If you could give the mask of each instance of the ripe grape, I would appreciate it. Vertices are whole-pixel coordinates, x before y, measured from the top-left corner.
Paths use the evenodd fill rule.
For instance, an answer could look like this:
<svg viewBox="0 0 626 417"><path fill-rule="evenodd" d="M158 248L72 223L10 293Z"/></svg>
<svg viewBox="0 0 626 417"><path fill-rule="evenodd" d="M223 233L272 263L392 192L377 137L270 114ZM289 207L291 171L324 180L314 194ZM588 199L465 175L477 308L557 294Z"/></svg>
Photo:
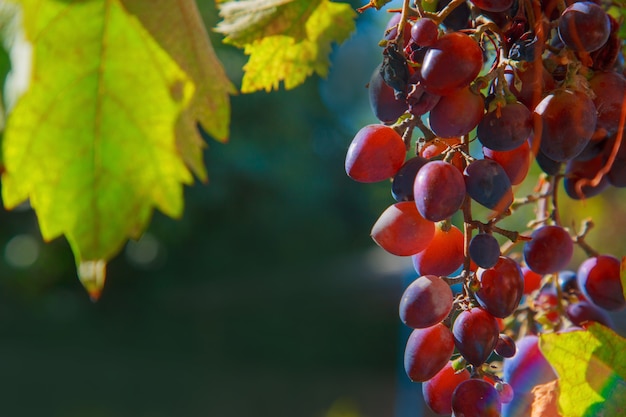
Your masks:
<svg viewBox="0 0 626 417"><path fill-rule="evenodd" d="M406 345L404 357L404 367L407 374L412 381L417 382L423 382L435 376L448 362L454 350L454 341L451 331L444 325L440 323L424 329L414 329L410 335Z"/></svg>
<svg viewBox="0 0 626 417"><path fill-rule="evenodd" d="M360 182L369 183L381 181L389 178L396 174L404 162L406 155L406 148L401 136L393 128L383 125L367 125L357 132L348 149L345 162L345 170L349 177Z"/></svg>
<svg viewBox="0 0 626 417"><path fill-rule="evenodd" d="M582 161L578 160L573 160L568 162L565 169L564 189L569 197L576 200L590 198L599 194L610 185L608 176L603 175L598 183L595 185L590 184L590 180L594 179L600 170L605 166L606 160L605 155L601 154L589 160Z"/></svg>
<svg viewBox="0 0 626 417"><path fill-rule="evenodd" d="M432 110L438 103L441 97L430 93L424 89L424 88L420 81L413 83L409 80L410 83L409 90L406 100L408 107L410 113L416 116L420 116ZM414 73L419 75L419 72Z"/></svg>
<svg viewBox="0 0 626 417"><path fill-rule="evenodd" d="M542 100L545 93L553 90L555 86L555 82L552 76L545 68L540 60L536 61L530 61L526 63L525 70L520 70L507 67L505 70L505 76L509 89L517 98L520 102L527 106L528 109L534 109L537 104ZM515 82L519 79L519 84Z"/></svg>
<svg viewBox="0 0 626 417"><path fill-rule="evenodd" d="M589 1L580 1L569 6L563 11L559 20L558 31L559 36L565 45L577 51L592 52L602 47L608 40L610 33L610 21L605 11L598 5Z"/></svg>
<svg viewBox="0 0 626 417"><path fill-rule="evenodd" d="M408 159L402 166L393 178L391 190L393 198L397 201L414 201L414 196L413 191L415 178L419 169L429 161L421 156L415 156L415 157Z"/></svg>
<svg viewBox="0 0 626 417"><path fill-rule="evenodd" d="M469 246L469 254L473 261L481 268L490 268L497 264L500 254L500 246L496 238L489 234L485 233L479 233L471 239Z"/></svg>
<svg viewBox="0 0 626 417"><path fill-rule="evenodd" d="M504 358L509 358L515 355L516 351L516 345L514 340L509 336L505 334L500 334L495 349L494 349L496 353Z"/></svg>
<svg viewBox="0 0 626 417"><path fill-rule="evenodd" d="M432 131L438 136L444 138L458 137L466 134L476 127L482 118L484 111L484 97L480 94L475 94L468 86L457 90L441 97L437 103L430 112L429 123Z"/></svg>
<svg viewBox="0 0 626 417"><path fill-rule="evenodd" d="M499 394L491 384L481 379L472 378L459 384L453 393L452 398L452 407L453 415L459 417L500 417L501 408L502 406Z"/></svg>
<svg viewBox="0 0 626 417"><path fill-rule="evenodd" d="M449 285L440 278L433 275L425 275L418 278L409 285L404 292L401 299L399 309L400 317L403 323L412 328L424 328L432 326L440 322L446 318L452 309L453 303L453 295Z"/></svg>
<svg viewBox="0 0 626 417"><path fill-rule="evenodd" d="M416 271L422 275L429 275L446 276L451 274L455 271L462 265L464 260L463 249L463 234L457 227L453 225L446 231L440 224L437 224L433 237L425 249L412 256L413 265Z"/></svg>
<svg viewBox="0 0 626 417"><path fill-rule="evenodd" d="M602 324L607 327L612 328L614 327L613 321L611 317L606 311L587 301L578 301L567 306L566 312L567 316L572 322L574 325L582 327L585 323L592 322L596 322Z"/></svg>
<svg viewBox="0 0 626 417"><path fill-rule="evenodd" d="M479 268L476 273L476 277L480 283L480 288L475 294L478 303L488 312L495 317L504 318L512 314L519 304L524 290L524 284L522 272L517 262L507 257L501 256L494 267L487 269Z"/></svg>
<svg viewBox="0 0 626 417"><path fill-rule="evenodd" d="M584 93L565 89L559 89L549 94L535 107L534 112L540 118L539 129L535 129L533 140L540 140L539 145L542 152L550 159L561 162L569 160L577 156L585 147L590 140L595 130L597 114L593 101Z"/></svg>
<svg viewBox="0 0 626 417"><path fill-rule="evenodd" d="M482 308L477 307L469 310L462 311L455 319L452 330L454 337L455 346L464 358L470 363L476 366L480 365L486 361L494 349L498 340L499 334L499 326L495 317Z"/></svg>
<svg viewBox="0 0 626 417"><path fill-rule="evenodd" d="M374 225L371 231L371 237L377 244L390 253L399 256L408 256L416 254L426 248L434 237L435 227L433 223L423 218L419 213L413 201L394 203L383 212Z"/></svg>
<svg viewBox="0 0 626 417"><path fill-rule="evenodd" d="M618 132L620 116L625 104L626 90L626 78L617 72L611 71L595 72L589 81L589 86L595 94L593 100L598 112L596 131L597 136L604 137L613 135Z"/></svg>
<svg viewBox="0 0 626 417"><path fill-rule="evenodd" d="M473 81L479 73L483 64L483 53L477 42L465 33L453 32L441 36L426 52L421 69L421 76L426 90L437 95L447 95L458 89L465 87ZM454 67L454 71L449 70Z"/></svg>
<svg viewBox="0 0 626 417"><path fill-rule="evenodd" d="M600 255L589 258L582 263L577 271L578 285L585 297L596 305L604 309L611 311L622 309L626 306L626 301L624 297L622 285L620 278L620 261L612 255Z"/></svg>
<svg viewBox="0 0 626 417"><path fill-rule="evenodd" d="M539 289L541 284L542 275L535 272L530 269L526 266L522 266L522 270L524 281L524 294L527 295Z"/></svg>
<svg viewBox="0 0 626 417"><path fill-rule="evenodd" d="M469 164L464 171L464 176L467 192L471 198L486 207L496 211L501 212L507 209L513 201L513 194L510 181L505 171L497 162L487 159L478 159Z"/></svg>
<svg viewBox="0 0 626 417"><path fill-rule="evenodd" d="M536 155L535 159L538 165L543 172L549 175L555 175L559 173L561 169L562 163L554 160L548 157L540 150L539 150Z"/></svg>
<svg viewBox="0 0 626 417"><path fill-rule="evenodd" d="M485 159L495 160L505 171L512 185L517 185L523 182L529 172L531 161L531 153L529 141L525 141L519 146L513 150L505 151L497 151L490 149L487 147L483 147L483 152Z"/></svg>
<svg viewBox="0 0 626 417"><path fill-rule="evenodd" d="M387 124L395 122L400 116L408 110L408 105L406 100L396 98L394 89L385 83L380 71L381 64L375 70L371 77L368 87L370 106L375 117L382 122Z"/></svg>
<svg viewBox="0 0 626 417"><path fill-rule="evenodd" d="M480 142L485 146L496 151L510 151L522 145L528 139L532 132L533 123L532 114L525 105L520 102L509 103L496 110L490 112L485 115L477 126L477 136Z"/></svg>
<svg viewBox="0 0 626 417"><path fill-rule="evenodd" d="M573 241L569 234L564 228L554 225L546 225L535 230L531 236L531 240L525 243L523 252L526 265L532 270L540 274L544 274L553 273L565 268L571 260L573 253Z"/></svg>
<svg viewBox="0 0 626 417"><path fill-rule="evenodd" d="M422 47L426 47L430 46L437 40L438 36L438 26L436 22L431 19L427 18L421 18L416 21L411 28L410 34L412 39L418 46Z"/></svg>
<svg viewBox="0 0 626 417"><path fill-rule="evenodd" d="M416 206L421 215L426 219L434 222L443 220L452 216L461 206L465 197L465 185L462 174L453 165L443 161L432 161L421 167L417 173L414 184L413 191Z"/></svg>
<svg viewBox="0 0 626 417"><path fill-rule="evenodd" d="M459 384L464 381L470 379L470 375L466 368L456 372L453 367L450 361L435 376L422 384L422 391L425 402L432 411L438 414L450 414L452 411L452 394Z"/></svg>
<svg viewBox="0 0 626 417"><path fill-rule="evenodd" d="M568 294L577 293L579 294L576 272L568 270L564 270L559 272L558 279L558 284L562 292Z"/></svg>

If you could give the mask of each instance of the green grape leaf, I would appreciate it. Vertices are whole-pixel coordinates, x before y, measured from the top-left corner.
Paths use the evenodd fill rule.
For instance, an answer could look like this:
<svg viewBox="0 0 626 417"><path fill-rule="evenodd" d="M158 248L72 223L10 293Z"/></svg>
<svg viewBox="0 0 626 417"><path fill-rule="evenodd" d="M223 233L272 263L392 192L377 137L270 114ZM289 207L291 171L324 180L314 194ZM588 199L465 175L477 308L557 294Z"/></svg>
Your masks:
<svg viewBox="0 0 626 417"><path fill-rule="evenodd" d="M291 36L299 40L306 37L304 24L320 2L319 0L240 0L238 1L230 1L219 4L220 15L223 19L217 26L215 30L226 35L224 42L242 48L249 44L268 36L279 35Z"/></svg>
<svg viewBox="0 0 626 417"><path fill-rule="evenodd" d="M562 415L570 417L618 417L626 415L626 340L608 328L594 323L585 330L545 334L541 335L539 345L542 352L559 376L559 408Z"/></svg>
<svg viewBox="0 0 626 417"><path fill-rule="evenodd" d="M177 145L186 163L202 181L206 181L207 175L202 153L206 144L199 134L196 125L197 121L215 139L222 142L227 141L229 132L230 112L229 95L235 91L213 49L195 2L187 0L153 0L149 2L142 0L122 0L122 3L130 13L134 14L157 42L178 64L192 79L196 87L195 92L188 107L181 115L176 126L176 135Z"/></svg>
<svg viewBox="0 0 626 417"><path fill-rule="evenodd" d="M245 73L242 82L241 92L247 93L263 90L268 92L279 87L282 80L286 89L291 89L301 84L314 72L321 76L326 76L330 65L328 57L332 42L342 42L351 34L355 27L354 20L356 13L347 3L334 3L327 0L322 0L315 2L307 2L316 6L305 23L299 22L306 29L306 36L301 39L293 36L289 31L255 40L245 46L244 52L251 57L244 67Z"/></svg>
<svg viewBox="0 0 626 417"><path fill-rule="evenodd" d="M2 177L2 196L5 206L10 209L28 200L37 214L42 235L47 241L65 235L74 253L81 281L94 299L98 297L103 285L105 264L120 250L128 237L138 238L147 225L155 207L171 217L180 217L183 209L183 185L194 181L176 146L174 130L176 120L193 95L194 83L155 41L136 18L128 14L119 0L97 0L74 2L50 0L21 0L26 33L33 45L33 69L30 88L21 98L9 116L3 143L6 170Z"/></svg>

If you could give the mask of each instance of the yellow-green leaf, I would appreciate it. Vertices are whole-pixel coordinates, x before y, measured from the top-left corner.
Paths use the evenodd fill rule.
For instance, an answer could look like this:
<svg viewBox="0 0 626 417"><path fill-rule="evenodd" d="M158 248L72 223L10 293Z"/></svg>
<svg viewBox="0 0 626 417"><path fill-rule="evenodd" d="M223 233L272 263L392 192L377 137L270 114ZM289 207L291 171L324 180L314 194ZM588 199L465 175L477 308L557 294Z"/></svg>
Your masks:
<svg viewBox="0 0 626 417"><path fill-rule="evenodd" d="M562 415L569 417L618 417L626 415L626 340L611 330L599 324L593 324L586 330L546 334L540 336L540 349L550 364L554 367L559 378L560 393L559 398L559 408Z"/></svg>
<svg viewBox="0 0 626 417"><path fill-rule="evenodd" d="M193 94L193 83L134 17L128 14L118 0L63 1L49 0L22 0L26 33L34 45L32 82L29 90L19 101L9 117L3 144L6 171L2 177L2 195L5 206L11 208L28 199L37 214L42 234L46 241L64 234L71 245L78 266L89 266L95 277L102 275L102 265L118 252L128 237L137 238L145 228L155 207L170 216L180 217L183 207L183 185L193 180L176 146L174 128L177 118Z"/></svg>
<svg viewBox="0 0 626 417"><path fill-rule="evenodd" d="M294 88L304 82L306 78L314 72L321 76L326 76L330 64L328 58L332 42L341 42L347 38L354 29L354 20L356 13L347 3L334 3L327 0L321 0L304 25L307 34L302 40L286 34L268 36L246 45L243 51L251 57L244 67L245 72L242 82L241 92L247 93L261 90L270 91L278 88L282 80L286 89Z"/></svg>
<svg viewBox="0 0 626 417"><path fill-rule="evenodd" d="M248 44L266 37L276 35L285 35L293 37L299 40L306 36L304 25L321 0L240 0L224 2L219 5L220 15L223 19L216 27L217 31L226 35L225 42L242 48Z"/></svg>
<svg viewBox="0 0 626 417"><path fill-rule="evenodd" d="M235 91L214 51L200 15L194 1L184 0L121 0L126 9L137 17L160 45L192 79L197 88L188 107L182 114L176 126L177 145L181 152L186 163L200 179L205 180L207 176L202 153L206 145L197 130L196 123L200 123L205 131L218 141L224 142L228 139L230 119L229 95Z"/></svg>

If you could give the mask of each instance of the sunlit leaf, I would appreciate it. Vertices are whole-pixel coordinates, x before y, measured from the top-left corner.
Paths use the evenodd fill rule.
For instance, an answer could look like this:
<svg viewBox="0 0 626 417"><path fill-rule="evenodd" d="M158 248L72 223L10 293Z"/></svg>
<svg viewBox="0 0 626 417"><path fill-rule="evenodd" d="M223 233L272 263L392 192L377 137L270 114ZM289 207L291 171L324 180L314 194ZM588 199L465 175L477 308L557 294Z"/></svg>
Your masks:
<svg viewBox="0 0 626 417"><path fill-rule="evenodd" d="M269 36L278 35L287 35L299 40L306 37L305 24L311 14L319 4L321 0L241 0L224 2L219 5L220 15L223 20L217 25L216 30L226 35L225 42L242 48L246 45Z"/></svg>
<svg viewBox="0 0 626 417"><path fill-rule="evenodd" d="M202 153L206 145L197 130L196 123L200 123L205 131L218 141L226 142L229 134L230 114L229 95L235 91L214 51L194 0L153 0L149 2L142 0L121 0L127 10L137 16L144 26L159 44L193 80L196 90L188 107L182 114L176 126L176 134L177 144L186 163L200 179L205 180L207 176Z"/></svg>
<svg viewBox="0 0 626 417"><path fill-rule="evenodd" d="M28 199L36 212L43 237L48 240L65 234L73 250L79 271L89 271L80 275L94 297L98 289L88 285L102 279L103 264L118 252L128 237L138 238L145 228L155 207L170 216L180 217L183 207L183 184L192 182L192 175L186 167L176 146L174 131L175 122L193 94L193 83L134 17L128 14L118 0L65 1L45 0L22 0L26 33L34 45L34 62L31 87L19 101L8 120L3 147L7 171L2 176L2 197L7 208L12 208Z"/></svg>
<svg viewBox="0 0 626 417"><path fill-rule="evenodd" d="M315 72L322 77L327 75L329 64L329 55L332 42L341 42L347 38L354 29L354 21L355 13L349 5L344 3L333 3L326 0L321 0L304 25L307 34L302 40L286 34L269 36L246 45L244 52L250 56L248 63L244 67L245 72L242 82L241 91L246 93L261 90L270 91L278 88L282 80L287 90L302 84L306 78Z"/></svg>
<svg viewBox="0 0 626 417"><path fill-rule="evenodd" d="M540 336L540 348L545 357L555 369L559 377L559 385L560 389L559 402L560 414L569 417L618 417L626 415L626 340L611 330L599 324L593 324L586 330L546 334Z"/></svg>

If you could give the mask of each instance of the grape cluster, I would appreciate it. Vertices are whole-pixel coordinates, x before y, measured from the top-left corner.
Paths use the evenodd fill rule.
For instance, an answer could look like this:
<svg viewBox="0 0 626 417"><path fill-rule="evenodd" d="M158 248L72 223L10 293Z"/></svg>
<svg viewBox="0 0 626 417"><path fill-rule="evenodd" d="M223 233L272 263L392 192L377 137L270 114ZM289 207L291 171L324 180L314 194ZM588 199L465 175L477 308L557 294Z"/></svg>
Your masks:
<svg viewBox="0 0 626 417"><path fill-rule="evenodd" d="M530 416L533 387L555 380L556 376L537 347L537 333L582 330L591 322L613 326L608 312L626 307L620 276L622 261L613 255L598 253L584 241L592 221L585 222L577 233L561 224L556 195L561 184L571 199L591 198L610 186L626 188L626 81L623 60L624 41L619 37L621 23L602 4L588 1L460 0L425 2L405 0L402 9L392 13L381 43L382 58L368 85L371 108L379 123L363 127L350 143L345 162L346 175L362 183L390 181L394 202L377 218L370 235L381 248L397 256L410 256L418 276L406 289L398 305L400 318L412 331L405 348L404 366L410 380L422 383L425 401L436 414L461 416ZM536 218L522 231L506 230L497 224L525 204L536 204ZM516 199L513 187L525 181L533 159L543 171L533 194ZM577 247L588 256L575 272L567 270ZM482 217L472 212L476 206L482 206ZM380 0L370 4L379 9Z"/></svg>

